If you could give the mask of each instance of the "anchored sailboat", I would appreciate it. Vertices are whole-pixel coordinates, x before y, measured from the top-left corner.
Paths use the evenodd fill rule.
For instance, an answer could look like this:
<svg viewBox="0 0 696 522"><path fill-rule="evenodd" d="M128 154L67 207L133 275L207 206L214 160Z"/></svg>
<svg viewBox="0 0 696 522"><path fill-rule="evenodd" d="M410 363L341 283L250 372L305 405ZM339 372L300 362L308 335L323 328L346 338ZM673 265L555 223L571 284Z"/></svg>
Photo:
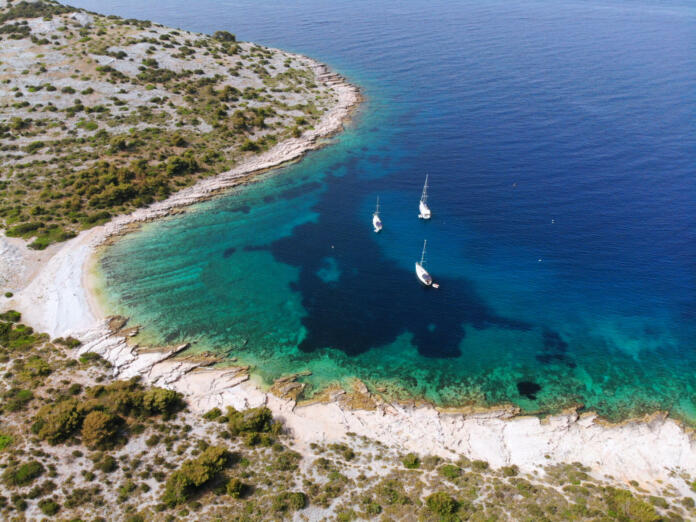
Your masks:
<svg viewBox="0 0 696 522"><path fill-rule="evenodd" d="M375 212L374 211L373 216L372 223L374 228L374 232L377 233L381 231L383 227L381 220L379 216L379 197L377 197L377 200Z"/></svg>
<svg viewBox="0 0 696 522"><path fill-rule="evenodd" d="M431 286L435 288L439 288L439 284L433 282L432 277L424 267L425 263L425 254L426 250L427 240L424 240L424 244L421 258L420 262L415 262L415 271L418 278L423 284L427 286Z"/></svg>
<svg viewBox="0 0 696 522"><path fill-rule="evenodd" d="M422 194L419 205L419 213L418 218L427 220L431 218L431 212L427 204L428 175L426 174L425 184L424 185Z"/></svg>

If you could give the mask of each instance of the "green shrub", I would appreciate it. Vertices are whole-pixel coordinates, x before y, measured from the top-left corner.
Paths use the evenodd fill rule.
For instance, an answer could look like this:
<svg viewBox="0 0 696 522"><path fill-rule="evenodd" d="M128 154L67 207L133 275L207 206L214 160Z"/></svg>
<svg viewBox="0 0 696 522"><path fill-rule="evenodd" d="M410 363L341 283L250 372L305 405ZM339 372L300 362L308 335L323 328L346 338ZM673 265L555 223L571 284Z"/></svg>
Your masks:
<svg viewBox="0 0 696 522"><path fill-rule="evenodd" d="M181 394L172 390L161 388L151 388L144 393L142 401L144 409L151 414L161 414L168 415L173 413L183 406Z"/></svg>
<svg viewBox="0 0 696 522"><path fill-rule="evenodd" d="M403 505L408 504L411 502L406 494L402 483L396 479L384 479L377 485L375 489L381 503L391 505Z"/></svg>
<svg viewBox="0 0 696 522"><path fill-rule="evenodd" d="M13 440L11 436L3 434L0 434L0 451L4 450L12 444Z"/></svg>
<svg viewBox="0 0 696 522"><path fill-rule="evenodd" d="M475 460L471 463L474 470L481 471L488 470L489 466L488 462L481 460Z"/></svg>
<svg viewBox="0 0 696 522"><path fill-rule="evenodd" d="M35 141L25 146L25 150L28 154L32 154L45 147L47 145L42 141Z"/></svg>
<svg viewBox="0 0 696 522"><path fill-rule="evenodd" d="M236 39L235 35L227 31L217 31L213 33L213 38L216 40L223 42L232 42L236 41Z"/></svg>
<svg viewBox="0 0 696 522"><path fill-rule="evenodd" d="M37 222L26 222L28 223L23 223L10 228L7 230L6 235L10 237L27 237L43 226L43 223Z"/></svg>
<svg viewBox="0 0 696 522"><path fill-rule="evenodd" d="M508 477L517 476L519 472L519 468L515 465L511 465L513 466L506 466L502 468L502 472L504 476Z"/></svg>
<svg viewBox="0 0 696 522"><path fill-rule="evenodd" d="M38 436L52 444L55 444L64 440L71 436L80 427L82 420L82 415L78 407L78 402L74 399L67 399L54 404L49 404L42 407L37 413L32 429Z"/></svg>
<svg viewBox="0 0 696 522"><path fill-rule="evenodd" d="M198 164L192 157L182 156L173 156L168 159L165 170L167 175L172 176L177 176L196 172L198 169Z"/></svg>
<svg viewBox="0 0 696 522"><path fill-rule="evenodd" d="M102 411L96 410L87 414L83 421L82 428L82 441L87 447L94 448L105 448L112 447L115 443L118 432L123 422L121 418L116 415Z"/></svg>
<svg viewBox="0 0 696 522"><path fill-rule="evenodd" d="M85 352L79 356L79 360L82 364L86 364L90 363L103 361L103 358L99 354L92 352Z"/></svg>
<svg viewBox="0 0 696 522"><path fill-rule="evenodd" d="M226 466L230 456L227 450L222 447L211 446L207 448L197 457L184 462L179 470L172 473L165 484L165 490L162 496L162 502L171 507L187 502L195 491L206 484Z"/></svg>
<svg viewBox="0 0 696 522"><path fill-rule="evenodd" d="M64 338L60 337L52 340L53 344L60 344L72 349L77 347L83 344L78 340L72 337Z"/></svg>
<svg viewBox="0 0 696 522"><path fill-rule="evenodd" d="M105 473L110 473L118 469L118 465L115 458L110 455L106 455L99 459L95 464L95 469L99 470Z"/></svg>
<svg viewBox="0 0 696 522"><path fill-rule="evenodd" d="M450 480L453 480L457 478L461 475L461 469L457 466L449 464L445 464L439 468L439 473L446 478Z"/></svg>
<svg viewBox="0 0 696 522"><path fill-rule="evenodd" d="M417 469L420 465L420 460L417 455L413 453L409 453L402 458L402 463L406 468L411 469Z"/></svg>
<svg viewBox="0 0 696 522"><path fill-rule="evenodd" d="M621 520L628 520L638 522L656 522L663 519L656 512L654 507L646 502L636 499L630 491L609 487L604 490L605 497L610 513L614 514L614 518Z"/></svg>
<svg viewBox="0 0 696 522"><path fill-rule="evenodd" d="M14 296L13 292L7 291L9 292L5 292L4 295L6 298L10 298Z"/></svg>
<svg viewBox="0 0 696 522"><path fill-rule="evenodd" d="M284 492L273 497L272 506L275 512L291 512L303 509L307 506L307 496L302 492Z"/></svg>
<svg viewBox="0 0 696 522"><path fill-rule="evenodd" d="M241 480L235 477L229 480L226 485L226 493L233 498L240 498L244 490L244 485Z"/></svg>
<svg viewBox="0 0 696 522"><path fill-rule="evenodd" d="M36 356L31 356L25 363L24 368L24 372L29 377L37 377L49 375L52 371L50 365L44 360L40 357Z"/></svg>
<svg viewBox="0 0 696 522"><path fill-rule="evenodd" d="M258 151L260 148L258 143L248 138L246 138L242 144L241 146L241 150L244 151Z"/></svg>
<svg viewBox="0 0 696 522"><path fill-rule="evenodd" d="M43 513L48 516L52 516L56 514L60 509L60 505L52 499L43 499L38 502L38 506Z"/></svg>
<svg viewBox="0 0 696 522"><path fill-rule="evenodd" d="M203 414L203 418L207 420L213 420L218 418L222 415L222 411L218 408L216 407Z"/></svg>
<svg viewBox="0 0 696 522"><path fill-rule="evenodd" d="M448 494L444 492L437 492L430 495L426 498L426 505L428 509L441 516L450 515L456 511L458 506L457 501Z"/></svg>
<svg viewBox="0 0 696 522"><path fill-rule="evenodd" d="M10 412L15 412L24 410L25 408L34 397L33 392L23 389L12 389L5 394L6 402L5 409Z"/></svg>
<svg viewBox="0 0 696 522"><path fill-rule="evenodd" d="M18 464L8 467L4 472L2 476L3 482L8 486L15 486L22 487L30 484L37 478L44 473L45 469L41 463L35 460L22 464Z"/></svg>
<svg viewBox="0 0 696 522"><path fill-rule="evenodd" d="M2 313L0 313L0 320L7 321L14 323L16 323L20 321L21 317L21 313L18 312L14 310L9 310L9 311Z"/></svg>
<svg viewBox="0 0 696 522"><path fill-rule="evenodd" d="M278 433L280 429L280 424L274 421L270 410L266 407L261 407L250 409L240 412L228 406L227 416L229 428L233 435L252 432L259 433Z"/></svg>

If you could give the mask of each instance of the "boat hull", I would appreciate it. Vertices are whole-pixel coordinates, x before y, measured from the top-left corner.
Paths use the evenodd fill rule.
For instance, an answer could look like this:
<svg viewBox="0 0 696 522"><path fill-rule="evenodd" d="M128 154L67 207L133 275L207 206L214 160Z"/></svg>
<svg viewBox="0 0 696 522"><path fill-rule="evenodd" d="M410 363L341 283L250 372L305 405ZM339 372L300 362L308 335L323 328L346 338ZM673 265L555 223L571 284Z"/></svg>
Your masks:
<svg viewBox="0 0 696 522"><path fill-rule="evenodd" d="M421 219L427 220L431 218L431 212L427 205L427 204L422 201L419 204L419 216L417 216Z"/></svg>
<svg viewBox="0 0 696 522"><path fill-rule="evenodd" d="M423 267L420 263L416 262L415 265L415 270L417 277L421 283L427 286L431 286L433 282L432 278L430 275Z"/></svg>
<svg viewBox="0 0 696 522"><path fill-rule="evenodd" d="M374 228L375 233L377 233L381 231L383 227L382 223L378 216L375 214L374 216L373 214L373 219L372 223Z"/></svg>

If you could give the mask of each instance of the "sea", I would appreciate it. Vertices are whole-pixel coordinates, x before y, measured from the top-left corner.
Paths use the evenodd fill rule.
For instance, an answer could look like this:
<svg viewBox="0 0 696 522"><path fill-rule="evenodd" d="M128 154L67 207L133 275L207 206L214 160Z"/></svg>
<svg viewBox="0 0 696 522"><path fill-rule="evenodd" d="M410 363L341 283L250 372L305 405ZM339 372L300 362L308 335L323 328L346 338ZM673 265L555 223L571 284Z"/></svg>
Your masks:
<svg viewBox="0 0 696 522"><path fill-rule="evenodd" d="M678 0L302 0L278 3L268 0L159 0L72 0L77 7L207 33L226 29L241 39L306 54L330 65L362 89L365 101L342 134L298 163L260 175L258 181L192 207L187 213L151 222L101 252L97 277L105 307L143 326L139 342L157 344L192 343L192 351L213 351L248 365L262 387L281 376L306 371L307 399L334 385L349 388L356 378L390 400L424 400L443 407L515 405L528 414L544 415L575 407L617 421L659 410L696 424L696 3ZM422 287L413 272L427 239L426 266L441 288ZM418 203L427 173L432 220L418 220ZM378 196L384 229L375 234L370 223Z"/></svg>

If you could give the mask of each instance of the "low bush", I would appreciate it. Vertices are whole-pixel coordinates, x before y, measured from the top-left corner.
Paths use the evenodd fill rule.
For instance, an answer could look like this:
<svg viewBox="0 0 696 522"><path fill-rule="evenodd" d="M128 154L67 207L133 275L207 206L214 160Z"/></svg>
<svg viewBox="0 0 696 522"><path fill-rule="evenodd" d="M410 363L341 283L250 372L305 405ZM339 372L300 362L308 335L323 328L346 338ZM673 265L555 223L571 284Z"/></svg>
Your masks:
<svg viewBox="0 0 696 522"><path fill-rule="evenodd" d="M0 434L0 451L2 451L12 445L13 439L10 435Z"/></svg>
<svg viewBox="0 0 696 522"><path fill-rule="evenodd" d="M44 466L40 462L33 460L23 464L16 464L9 467L5 470L2 476L3 481L7 486L12 487L14 486L19 487L25 486L30 484L37 478L43 474L45 470Z"/></svg>
<svg viewBox="0 0 696 522"><path fill-rule="evenodd" d="M217 419L222 415L222 411L218 408L216 407L203 414L203 418L207 420L213 420Z"/></svg>
<svg viewBox="0 0 696 522"><path fill-rule="evenodd" d="M171 507L187 502L197 490L211 481L227 464L230 456L228 451L222 447L212 446L207 448L197 457L183 463L179 470L173 472L167 480L162 498L162 502Z"/></svg>
<svg viewBox="0 0 696 522"><path fill-rule="evenodd" d="M226 485L226 493L233 498L239 498L242 496L244 489L244 485L241 480L235 477L229 480Z"/></svg>
<svg viewBox="0 0 696 522"><path fill-rule="evenodd" d="M261 407L250 409L240 412L233 408L228 407L227 412L228 423L230 431L233 435L244 433L280 433L281 425L274 420L271 411L266 407Z"/></svg>
<svg viewBox="0 0 696 522"><path fill-rule="evenodd" d="M291 512L303 509L307 506L308 501L306 495L302 492L283 492L273 498L272 505L275 512Z"/></svg>
<svg viewBox="0 0 696 522"><path fill-rule="evenodd" d="M60 509L60 505L52 499L43 499L38 502L38 506L43 513L48 516L52 516L56 514Z"/></svg>
<svg viewBox="0 0 696 522"><path fill-rule="evenodd" d="M471 464L473 469L478 471L482 471L486 470L490 467L489 466L488 462L480 460L473 460Z"/></svg>
<svg viewBox="0 0 696 522"><path fill-rule="evenodd" d="M438 471L441 475L450 480L453 480L457 478L461 475L461 469L457 466L448 464L441 466Z"/></svg>
<svg viewBox="0 0 696 522"><path fill-rule="evenodd" d="M433 512L441 516L452 515L457 509L457 501L448 494L444 492L436 492L426 497L426 507Z"/></svg>
<svg viewBox="0 0 696 522"><path fill-rule="evenodd" d="M413 453L409 453L402 458L402 463L406 468L411 469L417 469L420 465L420 460L417 455Z"/></svg>

